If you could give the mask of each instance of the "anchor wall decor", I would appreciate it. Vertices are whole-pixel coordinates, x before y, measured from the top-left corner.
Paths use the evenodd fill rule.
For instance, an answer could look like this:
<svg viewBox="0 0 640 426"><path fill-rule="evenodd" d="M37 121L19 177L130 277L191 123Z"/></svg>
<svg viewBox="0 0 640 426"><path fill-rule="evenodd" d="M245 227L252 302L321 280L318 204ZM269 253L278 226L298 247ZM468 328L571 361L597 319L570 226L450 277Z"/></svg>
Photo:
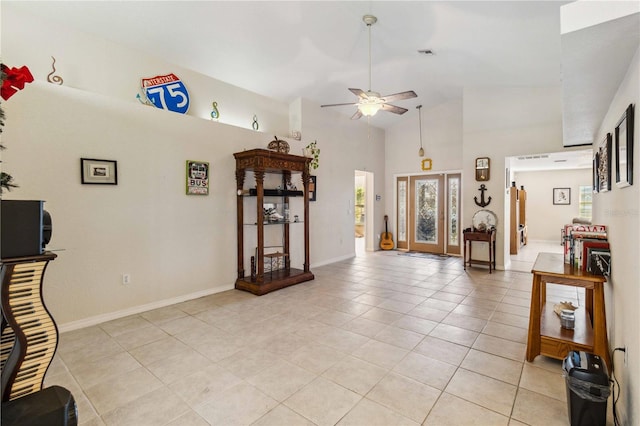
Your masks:
<svg viewBox="0 0 640 426"><path fill-rule="evenodd" d="M489 196L487 200L485 202L485 191L487 191L486 185L485 184L481 184L479 189L478 189L481 193L480 202L478 202L478 198L474 197L475 204L481 207L485 207L490 204L492 196Z"/></svg>

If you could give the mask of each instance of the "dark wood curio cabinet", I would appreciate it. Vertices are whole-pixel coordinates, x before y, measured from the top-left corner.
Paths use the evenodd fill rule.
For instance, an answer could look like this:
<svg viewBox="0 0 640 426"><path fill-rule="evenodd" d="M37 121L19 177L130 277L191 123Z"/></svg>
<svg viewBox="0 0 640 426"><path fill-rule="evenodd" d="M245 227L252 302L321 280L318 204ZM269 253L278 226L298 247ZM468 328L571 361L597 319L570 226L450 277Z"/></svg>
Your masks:
<svg viewBox="0 0 640 426"><path fill-rule="evenodd" d="M258 295L262 295L278 289L315 279L310 270L309 239L309 191L310 175L309 170L310 158L260 149L234 153L236 164L237 208L237 276L235 287ZM300 214L291 214L289 209ZM303 241L291 241L295 238ZM273 243L277 241L275 250ZM297 269L291 265L298 265Z"/></svg>

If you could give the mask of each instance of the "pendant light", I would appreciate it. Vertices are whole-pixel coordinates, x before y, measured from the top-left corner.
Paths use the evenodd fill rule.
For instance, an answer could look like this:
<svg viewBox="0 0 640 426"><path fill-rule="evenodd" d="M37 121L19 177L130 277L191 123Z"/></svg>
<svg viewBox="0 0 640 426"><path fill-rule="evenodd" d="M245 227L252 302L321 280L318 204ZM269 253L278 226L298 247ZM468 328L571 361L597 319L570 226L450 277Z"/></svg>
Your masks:
<svg viewBox="0 0 640 426"><path fill-rule="evenodd" d="M422 105L418 105L416 108L418 109L419 116L420 144L420 148L418 154L421 157L425 156L424 155L424 150L422 144L422 135L421 116L421 111Z"/></svg>

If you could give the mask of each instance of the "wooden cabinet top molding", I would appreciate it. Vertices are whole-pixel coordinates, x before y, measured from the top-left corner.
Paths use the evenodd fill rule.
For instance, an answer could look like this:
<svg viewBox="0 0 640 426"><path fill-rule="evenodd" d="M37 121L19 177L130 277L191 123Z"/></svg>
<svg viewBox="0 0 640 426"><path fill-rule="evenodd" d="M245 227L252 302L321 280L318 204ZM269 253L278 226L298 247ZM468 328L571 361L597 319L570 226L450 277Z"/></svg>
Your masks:
<svg viewBox="0 0 640 426"><path fill-rule="evenodd" d="M309 165L311 158L283 153L262 149L251 150L239 152L233 154L236 160L236 170L255 170L269 172L281 172L285 170L296 172L301 172L308 171Z"/></svg>

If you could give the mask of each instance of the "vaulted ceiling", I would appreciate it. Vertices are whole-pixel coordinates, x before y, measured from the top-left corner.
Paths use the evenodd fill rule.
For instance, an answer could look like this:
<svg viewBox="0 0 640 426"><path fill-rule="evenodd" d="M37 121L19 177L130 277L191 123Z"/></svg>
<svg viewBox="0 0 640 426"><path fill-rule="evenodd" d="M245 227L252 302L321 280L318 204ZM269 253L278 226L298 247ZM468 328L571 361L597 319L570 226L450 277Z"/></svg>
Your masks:
<svg viewBox="0 0 640 426"><path fill-rule="evenodd" d="M251 91L286 102L302 97L320 104L355 102L356 98L347 88L369 89L368 31L361 17L366 14L374 14L379 20L371 29L372 89L385 95L413 89L419 97L396 102L410 111L420 104L427 108L452 99L461 99L464 86L493 86L560 87L561 81L560 6L568 2L558 1L283 1L78 1L28 1L11 4L20 9L111 40ZM398 116L384 111L371 118L371 124L385 128L397 122ZM350 116L355 112L355 106L342 106L334 109ZM433 50L433 56L418 52L425 49Z"/></svg>

